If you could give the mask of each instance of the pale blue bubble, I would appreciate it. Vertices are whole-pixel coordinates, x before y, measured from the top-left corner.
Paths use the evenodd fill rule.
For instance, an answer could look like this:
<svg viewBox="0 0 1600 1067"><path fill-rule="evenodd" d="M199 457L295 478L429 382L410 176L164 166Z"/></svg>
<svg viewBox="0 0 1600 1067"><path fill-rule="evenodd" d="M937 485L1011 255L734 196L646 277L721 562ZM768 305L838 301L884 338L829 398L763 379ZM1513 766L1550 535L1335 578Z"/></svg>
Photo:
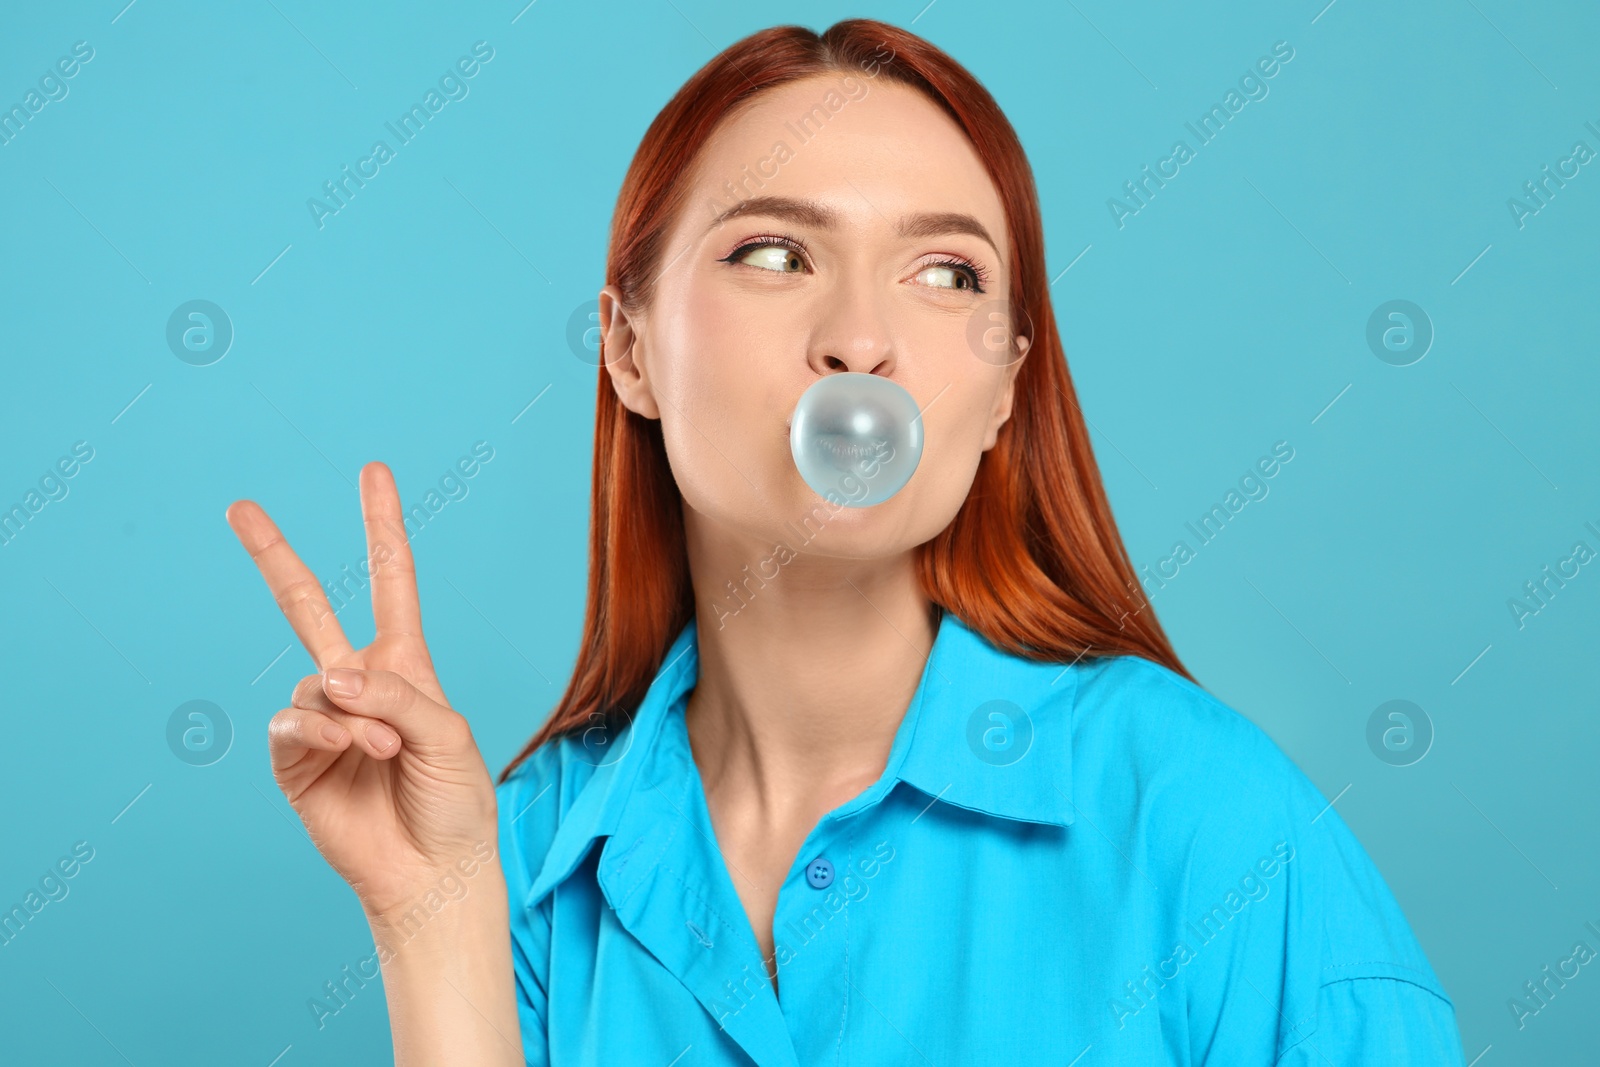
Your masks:
<svg viewBox="0 0 1600 1067"><path fill-rule="evenodd" d="M808 388L797 403L790 425L791 452L802 478L819 495L851 507L868 507L889 499L906 485L919 464L923 447L922 421L916 400L902 386L884 377L865 373L849 372L823 376Z"/></svg>

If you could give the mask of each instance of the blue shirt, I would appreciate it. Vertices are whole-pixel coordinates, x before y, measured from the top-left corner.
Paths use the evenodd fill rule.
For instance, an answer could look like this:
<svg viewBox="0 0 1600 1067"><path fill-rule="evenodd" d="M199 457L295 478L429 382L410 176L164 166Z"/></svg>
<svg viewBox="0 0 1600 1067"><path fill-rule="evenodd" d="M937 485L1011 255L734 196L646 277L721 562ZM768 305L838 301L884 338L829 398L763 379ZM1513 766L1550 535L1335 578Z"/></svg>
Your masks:
<svg viewBox="0 0 1600 1067"><path fill-rule="evenodd" d="M508 884L521 1035L529 1065L976 1065L1270 1065L1463 1064L1453 1007L1384 881L1336 811L1275 743L1248 720L1168 668L1128 655L1051 665L1008 655L947 612L880 779L813 827L779 890L774 921L779 989L766 978L756 941L716 841L682 714L699 672L694 622L680 633L631 722L608 739L599 729L542 745L498 789L502 865Z"/></svg>

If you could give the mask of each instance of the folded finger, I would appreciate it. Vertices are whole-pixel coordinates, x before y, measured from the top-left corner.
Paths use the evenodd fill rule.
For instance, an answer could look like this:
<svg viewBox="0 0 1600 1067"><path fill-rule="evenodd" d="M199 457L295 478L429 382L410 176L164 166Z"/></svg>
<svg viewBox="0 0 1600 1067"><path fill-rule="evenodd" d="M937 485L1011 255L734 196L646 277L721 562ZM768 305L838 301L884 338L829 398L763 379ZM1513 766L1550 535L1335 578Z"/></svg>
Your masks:
<svg viewBox="0 0 1600 1067"><path fill-rule="evenodd" d="M386 760L396 756L401 748L400 735L389 725L380 719L349 712L341 709L319 710L314 713L347 732L355 747L375 759Z"/></svg>
<svg viewBox="0 0 1600 1067"><path fill-rule="evenodd" d="M341 709L325 692L322 673L313 673L302 677L296 685L291 695L290 704L295 707L312 709L322 711L336 711Z"/></svg>
<svg viewBox="0 0 1600 1067"><path fill-rule="evenodd" d="M293 691L291 703L294 708L314 710L321 713L332 722L348 730L356 738L356 747L378 759L388 759L398 752L399 733L383 722L381 716L368 715L343 709L329 697L324 687L324 675L312 674L302 678Z"/></svg>
<svg viewBox="0 0 1600 1067"><path fill-rule="evenodd" d="M269 723L269 744L272 766L275 771L281 771L299 762L310 751L337 753L349 747L353 738L348 728L322 712L311 709L291 707L280 710Z"/></svg>
<svg viewBox="0 0 1600 1067"><path fill-rule="evenodd" d="M453 709L435 702L402 676L391 671L331 668L323 672L325 693L344 711L379 719L388 724L407 743L429 747L450 748L470 740L470 731L464 718Z"/></svg>

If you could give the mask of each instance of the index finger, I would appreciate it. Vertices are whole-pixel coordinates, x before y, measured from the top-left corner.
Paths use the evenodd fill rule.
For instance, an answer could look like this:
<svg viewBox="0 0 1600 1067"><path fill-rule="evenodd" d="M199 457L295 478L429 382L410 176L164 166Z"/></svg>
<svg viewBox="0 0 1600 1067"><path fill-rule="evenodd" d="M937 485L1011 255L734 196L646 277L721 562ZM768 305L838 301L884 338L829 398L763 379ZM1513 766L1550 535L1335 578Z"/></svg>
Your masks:
<svg viewBox="0 0 1600 1067"><path fill-rule="evenodd" d="M291 549L281 532L261 507L248 499L233 502L225 513L227 521L257 566L285 617L320 670L354 651L338 623L320 584L310 570Z"/></svg>
<svg viewBox="0 0 1600 1067"><path fill-rule="evenodd" d="M372 601L376 635L403 635L422 642L420 609L413 558L402 513L402 505L392 473L384 463L374 461L365 465L360 472L362 514L367 537Z"/></svg>

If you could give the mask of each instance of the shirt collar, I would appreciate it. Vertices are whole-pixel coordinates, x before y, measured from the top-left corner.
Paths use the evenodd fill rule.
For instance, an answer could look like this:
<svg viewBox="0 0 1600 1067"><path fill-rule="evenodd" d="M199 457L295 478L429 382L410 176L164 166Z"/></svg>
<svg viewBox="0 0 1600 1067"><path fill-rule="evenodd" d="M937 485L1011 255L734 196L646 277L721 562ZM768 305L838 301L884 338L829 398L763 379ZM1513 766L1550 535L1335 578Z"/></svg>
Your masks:
<svg viewBox="0 0 1600 1067"><path fill-rule="evenodd" d="M943 610L931 652L879 780L838 810L841 815L874 804L902 781L936 801L1004 819L1060 826L1073 824L1071 748L1072 718L1079 671L1072 665L1034 661L1000 650L949 612ZM630 724L618 731L612 746L586 735L573 750L598 765L563 818L526 902L533 906L579 865L595 839L613 835L637 786L663 777L656 741L668 716L681 714L698 675L697 623L691 618L674 641Z"/></svg>

